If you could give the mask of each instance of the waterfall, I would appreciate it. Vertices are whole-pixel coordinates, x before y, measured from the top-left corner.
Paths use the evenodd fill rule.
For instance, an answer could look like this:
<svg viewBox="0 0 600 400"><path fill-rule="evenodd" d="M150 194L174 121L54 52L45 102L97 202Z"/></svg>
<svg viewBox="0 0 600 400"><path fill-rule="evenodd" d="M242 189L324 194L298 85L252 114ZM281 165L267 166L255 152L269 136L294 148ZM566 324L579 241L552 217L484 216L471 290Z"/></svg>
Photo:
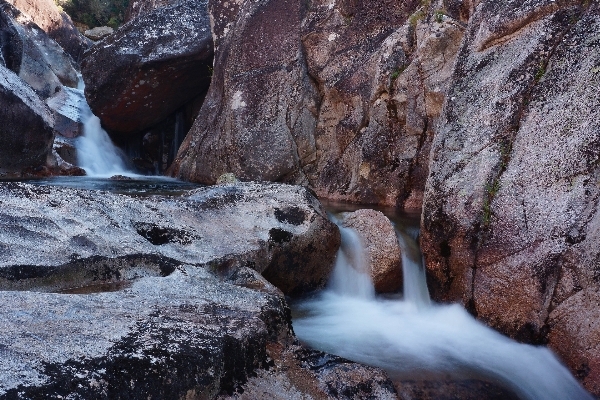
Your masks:
<svg viewBox="0 0 600 400"><path fill-rule="evenodd" d="M410 243L416 244L416 239L417 235L411 238L396 228L396 232L401 250L401 254L403 274L403 295L405 302L415 305L415 307L422 309L430 306L431 302L426 282L424 265L422 256L415 259L410 256Z"/></svg>
<svg viewBox="0 0 600 400"><path fill-rule="evenodd" d="M299 338L313 347L356 361L384 368L395 379L417 379L425 374L489 380L511 390L524 400L573 400L592 399L549 349L517 343L478 322L459 305L443 305L432 303L428 295L422 263L414 232L397 232L402 249L405 287L403 299L376 298L371 284L369 291L353 280L371 277L360 264L365 251L356 235L341 227L342 243L329 287L317 296L294 305L294 330Z"/></svg>
<svg viewBox="0 0 600 400"><path fill-rule="evenodd" d="M360 241L359 236L352 229L343 227L338 224L342 239L342 243L336 259L335 266L329 284L331 291L341 296L364 299L375 299L375 291L371 279L366 260L366 252Z"/></svg>
<svg viewBox="0 0 600 400"><path fill-rule="evenodd" d="M84 129L84 134L77 139L76 146L78 163L86 172L88 176L94 177L107 178L116 175L133 176L137 175L128 169L125 157L122 153L112 142L106 131L102 128L99 118L93 114L86 101L80 102L80 114ZM80 75L77 90L84 91L84 85L83 80Z"/></svg>

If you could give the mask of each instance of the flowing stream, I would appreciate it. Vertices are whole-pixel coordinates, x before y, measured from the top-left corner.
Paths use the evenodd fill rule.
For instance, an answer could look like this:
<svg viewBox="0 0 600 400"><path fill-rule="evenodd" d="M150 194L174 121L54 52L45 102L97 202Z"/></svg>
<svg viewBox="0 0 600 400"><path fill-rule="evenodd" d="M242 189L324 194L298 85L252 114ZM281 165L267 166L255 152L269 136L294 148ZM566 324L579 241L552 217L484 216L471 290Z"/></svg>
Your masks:
<svg viewBox="0 0 600 400"><path fill-rule="evenodd" d="M295 304L293 327L300 340L315 348L363 363L384 368L393 379L410 379L433 375L437 376L468 377L491 381L513 392L523 399L540 400L571 400L592 399L549 349L517 343L478 322L460 306L435 304L430 299L426 284L422 258L415 240L419 230L397 231L402 253L404 283L403 298L386 298L376 296L365 263L365 252L357 234L350 229L341 227L342 243L328 287L314 297Z"/></svg>
<svg viewBox="0 0 600 400"><path fill-rule="evenodd" d="M113 143L107 133L101 126L100 119L94 115L86 102L81 102L79 111L84 128L84 135L77 139L77 155L79 166L84 169L89 177L108 178L117 175L132 177L138 176L127 167L126 158L118 148ZM83 80L80 76L77 90L84 91L84 85Z"/></svg>

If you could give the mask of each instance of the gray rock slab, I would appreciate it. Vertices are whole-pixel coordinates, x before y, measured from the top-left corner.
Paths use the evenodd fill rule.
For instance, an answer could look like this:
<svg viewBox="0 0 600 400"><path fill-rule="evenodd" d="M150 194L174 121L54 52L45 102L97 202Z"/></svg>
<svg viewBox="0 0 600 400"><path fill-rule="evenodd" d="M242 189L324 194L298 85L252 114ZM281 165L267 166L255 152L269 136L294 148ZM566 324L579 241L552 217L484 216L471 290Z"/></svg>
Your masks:
<svg viewBox="0 0 600 400"><path fill-rule="evenodd" d="M0 187L0 289L31 289L51 291L101 282L128 280L143 276L167 275L179 264L209 265L225 274L239 266L249 266L262 273L286 293L315 289L324 285L331 269L339 243L339 233L336 226L329 221L319 202L304 188L285 185L249 183L199 189L181 198L154 197L142 199L101 192L37 186L20 183L3 183Z"/></svg>

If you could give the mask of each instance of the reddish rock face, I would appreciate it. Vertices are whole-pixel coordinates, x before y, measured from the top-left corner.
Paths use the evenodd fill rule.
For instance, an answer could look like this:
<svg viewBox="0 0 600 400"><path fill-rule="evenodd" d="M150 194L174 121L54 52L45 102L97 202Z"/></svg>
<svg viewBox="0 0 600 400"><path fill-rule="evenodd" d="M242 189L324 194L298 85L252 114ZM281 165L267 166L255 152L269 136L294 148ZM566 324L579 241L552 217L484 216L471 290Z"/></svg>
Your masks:
<svg viewBox="0 0 600 400"><path fill-rule="evenodd" d="M432 145L430 172L426 189L423 214L422 245L427 262L431 293L439 300L463 302L480 320L521 341L548 344L595 395L600 394L600 356L598 296L600 285L597 272L599 259L597 202L600 195L597 183L600 134L599 60L600 49L593 33L600 29L600 11L596 3L582 9L577 2L538 1L528 5L482 1L472 16L465 41L459 54L440 124Z"/></svg>
<svg viewBox="0 0 600 400"><path fill-rule="evenodd" d="M402 269L401 252L395 230L390 220L381 212L369 209L363 209L345 215L342 223L344 227L352 228L358 235L366 249L368 265L376 292L381 293L395 292L402 287Z"/></svg>
<svg viewBox="0 0 600 400"><path fill-rule="evenodd" d="M412 43L405 21L417 8L419 1L394 1L373 3L368 1L343 2L332 8L327 1L317 1L312 3L303 28L303 47L307 55L308 72L317 84L321 100L315 137L317 156L309 177L319 196L340 200L391 205L400 204L410 196L413 184L409 180L412 171L418 175L417 159L427 136L427 119L422 101L422 82L412 61L412 50L401 44L404 40ZM407 109L406 102L413 102L416 109ZM419 180L424 184L424 174ZM405 71L400 79L400 70Z"/></svg>
<svg viewBox="0 0 600 400"><path fill-rule="evenodd" d="M115 139L121 139L151 127L162 121L168 116L206 90L210 81L213 50L209 21L205 3L189 0L170 6L154 9L125 25L112 35L91 48L82 63L82 72L86 86L85 93L92 110L102 121L103 125Z"/></svg>
<svg viewBox="0 0 600 400"><path fill-rule="evenodd" d="M416 11L421 2L411 1L374 3L365 1L339 2L330 6L329 2L313 1L308 8L302 2L286 0L232 3L209 2L216 44L215 73L207 99L171 170L172 175L189 180L211 184L223 173L231 172L243 179L267 180L309 184L320 196L339 200L420 207L426 175L429 145L444 98L444 93L462 34L460 25L450 20L431 24L407 22L408 17Z"/></svg>

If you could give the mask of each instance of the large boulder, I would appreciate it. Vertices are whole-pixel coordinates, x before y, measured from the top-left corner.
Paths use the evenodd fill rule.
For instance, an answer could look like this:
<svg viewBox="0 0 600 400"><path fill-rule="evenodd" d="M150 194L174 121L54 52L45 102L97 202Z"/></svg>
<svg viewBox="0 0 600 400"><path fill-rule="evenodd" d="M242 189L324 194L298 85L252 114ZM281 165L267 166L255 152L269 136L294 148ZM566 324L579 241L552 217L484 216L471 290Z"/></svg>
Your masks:
<svg viewBox="0 0 600 400"><path fill-rule="evenodd" d="M27 169L35 169L45 167L51 154L54 133L53 127L54 121L51 111L30 86L25 83L15 74L4 66L0 65L0 114L0 172L0 176L19 176Z"/></svg>
<svg viewBox="0 0 600 400"><path fill-rule="evenodd" d="M370 272L376 292L381 293L392 292L396 291L402 287L402 267L401 252L395 229L391 222L382 212L370 209L363 209L344 215L342 222L343 226L354 230L358 235L363 245L365 246L367 267Z"/></svg>
<svg viewBox="0 0 600 400"><path fill-rule="evenodd" d="M76 28L67 14L61 11L53 0L5 0L21 11L43 30L53 39L77 62L81 60L83 53L89 46L88 40L83 37Z"/></svg>
<svg viewBox="0 0 600 400"><path fill-rule="evenodd" d="M423 214L422 246L426 258L432 295L438 300L462 302L479 318L499 330L519 340L535 343L547 343L595 395L600 395L600 356L598 296L599 220L597 211L600 194L597 183L600 135L600 98L598 94L600 49L596 34L600 28L600 9L597 3L588 3L583 7L576 1L537 1L525 6L515 2L482 1L471 17L466 38L460 52L439 128L433 143Z"/></svg>
<svg viewBox="0 0 600 400"><path fill-rule="evenodd" d="M341 398L335 390L344 388L347 393L378 394L377 398L396 399L392 384L382 371L294 345L288 310L282 297L268 287L250 289L236 282L224 282L202 268L183 265L161 277L142 277L126 288L92 288L88 291L56 293L0 291L0 343L3 347L0 362L0 397L14 399L51 398L171 399L192 398L213 399L220 395L228 397L245 390L243 384L267 387L276 392L274 382L291 381L288 389L307 398L316 393ZM278 360L284 357L292 360L285 362ZM296 368L289 372L290 363Z"/></svg>
<svg viewBox="0 0 600 400"><path fill-rule="evenodd" d="M405 2L388 1L375 5L367 0L348 2L312 1L309 7L300 2L284 0L235 2L208 1L216 47L214 76L207 98L171 169L172 176L212 185L222 173L232 172L241 178L309 184L321 197L358 202L420 207L427 174L429 147L463 33L461 24L448 16L425 23L408 16L426 12L417 0Z"/></svg>
<svg viewBox="0 0 600 400"><path fill-rule="evenodd" d="M95 293L99 288L77 294L1 291L0 315L2 355L0 362L0 397L26 399L41 397L99 398L105 396L116 399L134 398L171 399L190 397L213 398L222 391L231 391L256 369L266 366L265 344L286 333L284 309L278 296L262 292L249 290L221 282L205 270L183 266L175 270L165 271L164 276L142 278L123 290Z"/></svg>
<svg viewBox="0 0 600 400"><path fill-rule="evenodd" d="M86 87L85 92L92 111L100 118L104 126L113 137L122 139L156 125L207 89L210 82L213 50L209 19L205 1L187 0L168 6L155 9L124 25L112 35L95 45L87 52L82 64L82 72Z"/></svg>
<svg viewBox="0 0 600 400"><path fill-rule="evenodd" d="M104 26L100 26L102 27L96 27L92 29L86 30L84 33L85 36L94 41L98 41L103 39L113 34L114 33L114 29L110 27Z"/></svg>
<svg viewBox="0 0 600 400"><path fill-rule="evenodd" d="M309 183L301 167L313 163L316 153L314 134L317 122L318 96L315 85L306 73L304 54L300 45L300 29L305 11L304 3L290 0L264 0L235 2L208 1L215 44L215 68L210 89L194 125L182 145L172 168L172 174L183 179L212 184L224 173L232 173L243 180L260 180Z"/></svg>

